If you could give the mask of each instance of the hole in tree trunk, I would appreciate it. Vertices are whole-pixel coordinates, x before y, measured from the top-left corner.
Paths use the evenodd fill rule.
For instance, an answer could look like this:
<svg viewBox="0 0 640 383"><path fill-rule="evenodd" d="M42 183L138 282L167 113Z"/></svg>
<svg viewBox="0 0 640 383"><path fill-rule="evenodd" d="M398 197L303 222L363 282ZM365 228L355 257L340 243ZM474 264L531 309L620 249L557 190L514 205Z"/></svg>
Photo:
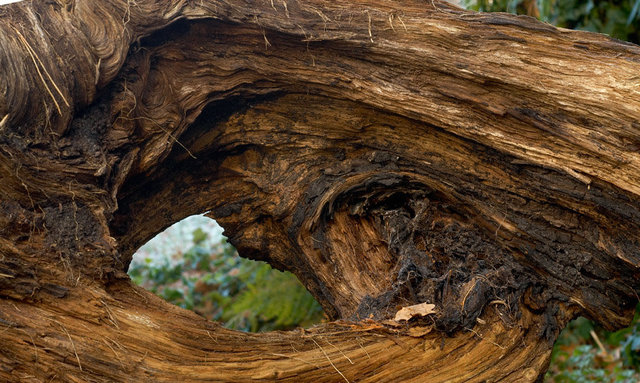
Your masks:
<svg viewBox="0 0 640 383"><path fill-rule="evenodd" d="M222 234L223 230L213 219L197 215L186 218L163 231L140 248L134 255L128 272L134 282L151 291L171 303L193 311L207 319L219 321L226 327L237 330L256 332L291 329L299 326L308 327L319 322L324 316L322 308L292 273L275 270L266 263L242 258Z"/></svg>

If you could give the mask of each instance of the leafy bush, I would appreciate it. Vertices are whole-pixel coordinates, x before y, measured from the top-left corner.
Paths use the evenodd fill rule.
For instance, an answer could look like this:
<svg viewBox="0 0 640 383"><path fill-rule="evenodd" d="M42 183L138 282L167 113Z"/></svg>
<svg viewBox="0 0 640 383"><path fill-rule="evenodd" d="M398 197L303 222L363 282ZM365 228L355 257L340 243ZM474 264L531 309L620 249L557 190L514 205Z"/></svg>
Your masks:
<svg viewBox="0 0 640 383"><path fill-rule="evenodd" d="M129 274L135 283L144 287L172 303L184 308L192 310L208 319L220 321L227 327L244 331L254 331L285 330L300 326L309 326L320 321L323 317L322 308L301 284L293 274L272 269L268 264L249 260L239 257L235 249L223 239L220 243L210 245L207 240L207 234L200 229L196 229L193 234L193 246L182 255L176 254L172 257L166 257L155 263L148 257L142 262L133 262L129 270Z"/></svg>
<svg viewBox="0 0 640 383"><path fill-rule="evenodd" d="M634 383L639 381L640 377L633 369L624 368L618 362L614 361L607 362L593 346L589 345L581 345L574 348L571 353L564 351L561 349L556 349L554 362L551 367L556 373L548 373L548 377L552 382L565 383L617 382L628 383Z"/></svg>
<svg viewBox="0 0 640 383"><path fill-rule="evenodd" d="M631 383L640 382L640 318L640 304L636 310L636 314L631 326L616 332L607 332L596 324L582 317L571 322L560 335L554 347L550 368L545 381L559 383L614 382Z"/></svg>
<svg viewBox="0 0 640 383"><path fill-rule="evenodd" d="M463 0L463 5L470 9L489 12L506 12L530 15L560 27L572 29L577 29L608 34L612 37L640 44L640 0L611 0L607 1L587 0Z"/></svg>

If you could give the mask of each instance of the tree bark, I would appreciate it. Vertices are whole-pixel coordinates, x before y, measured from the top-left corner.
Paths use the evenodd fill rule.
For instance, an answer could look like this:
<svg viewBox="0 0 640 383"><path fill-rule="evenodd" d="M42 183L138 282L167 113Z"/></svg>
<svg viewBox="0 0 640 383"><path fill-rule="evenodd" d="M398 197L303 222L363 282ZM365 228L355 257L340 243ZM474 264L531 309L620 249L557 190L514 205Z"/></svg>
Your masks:
<svg viewBox="0 0 640 383"><path fill-rule="evenodd" d="M438 1L241 1L74 1L68 2L23 2L0 7L0 375L2 381L319 381L378 382L537 381L546 371L553 342L566 323L580 314L591 318L612 330L630 322L640 289L640 48L596 34L558 29L524 16L471 13ZM131 283L126 274L134 250L172 223L196 213L206 213L220 223L240 254L295 273L334 321L307 330L253 334L230 331L165 302ZM424 302L435 305L433 313L395 321L399 309Z"/></svg>

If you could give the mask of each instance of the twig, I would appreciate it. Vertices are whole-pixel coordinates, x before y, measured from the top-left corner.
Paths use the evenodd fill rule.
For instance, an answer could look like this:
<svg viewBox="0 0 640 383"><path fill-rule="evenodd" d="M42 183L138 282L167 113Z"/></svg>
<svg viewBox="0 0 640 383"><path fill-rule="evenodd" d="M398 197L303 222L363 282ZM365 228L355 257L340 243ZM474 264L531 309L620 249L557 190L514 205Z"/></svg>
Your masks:
<svg viewBox="0 0 640 383"><path fill-rule="evenodd" d="M133 2L133 5L137 6L136 2L135 1L127 0L127 6L124 13L122 20L123 22L123 29L126 28L127 24L130 22L131 18L131 5Z"/></svg>
<svg viewBox="0 0 640 383"><path fill-rule="evenodd" d="M507 308L509 307L505 301L503 300L491 300L493 301L489 302L489 305L498 304L500 304L506 306Z"/></svg>
<svg viewBox="0 0 640 383"><path fill-rule="evenodd" d="M60 106L57 101L46 82L38 64L39 63L45 73L55 89L65 103L68 108L70 105L57 85L36 53L26 39L18 29L12 26L21 42L24 44L32 60L42 82L49 94L53 100L60 115L62 115Z"/></svg>
<svg viewBox="0 0 640 383"><path fill-rule="evenodd" d="M372 35L372 21L371 16L368 10L366 11L368 18L368 32L370 39L370 40L373 44L374 41Z"/></svg>
<svg viewBox="0 0 640 383"><path fill-rule="evenodd" d="M97 64L95 66L95 76L94 85L97 85L99 81L100 74L100 70L101 62L102 58L100 57L99 56Z"/></svg>
<svg viewBox="0 0 640 383"><path fill-rule="evenodd" d="M72 204L74 208L74 212L73 215L75 223L75 241L78 242L79 240L78 231L79 233L79 224L77 220L77 209L78 211L77 205L75 201L75 193L72 189L72 185L70 181L69 186L69 190L72 195Z"/></svg>
<svg viewBox="0 0 640 383"><path fill-rule="evenodd" d="M27 195L31 203L32 208L35 210L35 204L30 194L29 190L27 186L23 180L19 175L19 171L22 166L20 163L16 169L16 177L21 183L21 187L22 185L25 189L27 193ZM35 226L35 223L32 225Z"/></svg>
<svg viewBox="0 0 640 383"><path fill-rule="evenodd" d="M147 120L153 123L164 132L188 153L190 157L194 158L192 159L197 159L197 157L191 153L191 151L176 138L174 136L172 133L163 127L157 122L151 118L142 116L138 117L131 118L120 116L115 120L120 119L122 119L132 121L139 120L137 119L143 120Z"/></svg>
<svg viewBox="0 0 640 383"><path fill-rule="evenodd" d="M594 340L597 344L601 351L601 353L608 356L608 353L604 346L600 340L597 334L593 330L590 330L590 334Z"/></svg>
<svg viewBox="0 0 640 383"><path fill-rule="evenodd" d="M101 298L100 301L105 307L106 310L111 321L117 329L121 329L120 328L111 311L109 307L105 301Z"/></svg>
<svg viewBox="0 0 640 383"><path fill-rule="evenodd" d="M209 331L207 329L206 331L207 335L217 344L218 344L218 341L212 337Z"/></svg>
<svg viewBox="0 0 640 383"><path fill-rule="evenodd" d="M351 364L353 365L354 363L349 357L342 352L342 350L337 347L327 340L325 338L325 342L326 342L330 345L337 349L350 363Z"/></svg>
<svg viewBox="0 0 640 383"><path fill-rule="evenodd" d="M32 336L26 330L22 329L19 329L23 332L28 335L31 340L32 343L34 347L35 357L35 363L38 363L38 354L36 345L34 340Z"/></svg>
<svg viewBox="0 0 640 383"><path fill-rule="evenodd" d="M403 26L405 30L405 32L408 32L408 30L405 24L399 15L397 15L397 17L400 22Z"/></svg>
<svg viewBox="0 0 640 383"><path fill-rule="evenodd" d="M271 44L267 38L265 30L263 29L262 31L265 44L265 50L268 50L268 47L272 46L271 45Z"/></svg>
<svg viewBox="0 0 640 383"><path fill-rule="evenodd" d="M8 326L1 331L0 330L0 334L2 334L11 328L13 328L13 326L14 325L10 324Z"/></svg>
<svg viewBox="0 0 640 383"><path fill-rule="evenodd" d="M132 291L136 294L142 298L143 298L143 299L146 304L148 302L147 298L138 292L135 287L133 287Z"/></svg>
<svg viewBox="0 0 640 383"><path fill-rule="evenodd" d="M485 340L479 333L474 330L470 328L465 327L465 330L472 332L482 340ZM500 345L492 340L486 339L488 341L501 349L506 349L506 347Z"/></svg>
<svg viewBox="0 0 640 383"><path fill-rule="evenodd" d="M505 216L501 221L500 219L499 224L495 232L495 236L497 240L498 236L499 231L503 225L504 219L506 218L506 214Z"/></svg>
<svg viewBox="0 0 640 383"><path fill-rule="evenodd" d="M327 359L331 365L344 379L347 383L351 383L350 382L343 374L334 364L329 357L322 347L314 340L316 339L311 338L312 341L319 347L321 351Z"/></svg>
<svg viewBox="0 0 640 383"><path fill-rule="evenodd" d="M268 355L273 355L273 356L289 358L295 360L311 365L317 368L318 369L320 369L320 365L319 367L318 365L304 360L300 358L295 357L283 354L273 353L268 353Z"/></svg>
<svg viewBox="0 0 640 383"><path fill-rule="evenodd" d="M111 342L115 344L120 349L124 351L127 351L126 348L125 348L120 344L116 341L112 339L108 338L110 337L104 337L107 339Z"/></svg>
<svg viewBox="0 0 640 383"><path fill-rule="evenodd" d="M103 338L104 343L110 348L115 355L119 362L123 368L124 369L125 367L121 359L113 347Z"/></svg>
<svg viewBox="0 0 640 383"><path fill-rule="evenodd" d="M385 334L385 337L389 339L395 343L399 348L406 352L407 352L411 351L405 348L407 346L412 350L416 352L419 352L415 347L409 344L405 343L404 346L393 336L388 334Z"/></svg>
<svg viewBox="0 0 640 383"><path fill-rule="evenodd" d="M0 133L3 129L4 130L7 120L8 122L9 114L6 114L0 121Z"/></svg>
<svg viewBox="0 0 640 383"><path fill-rule="evenodd" d="M70 335L62 323L56 321L62 328L65 333L68 337L72 345L78 364L80 371L83 371L82 368L80 360L78 355L77 350L73 341Z"/></svg>
<svg viewBox="0 0 640 383"><path fill-rule="evenodd" d="M469 288L467 290L463 298L461 305L462 310L464 314L466 314L465 307L466 300L468 297L470 293L476 285L477 283L477 278L474 277L472 280L473 280L473 285Z"/></svg>
<svg viewBox="0 0 640 383"><path fill-rule="evenodd" d="M440 10L436 5L434 1L435 0L431 0L431 3L434 8L436 11L440 11Z"/></svg>
<svg viewBox="0 0 640 383"><path fill-rule="evenodd" d="M369 360L370 359L371 359L369 354L366 349L367 348L364 348L361 341L359 337L357 338L358 340L359 346L361 347L366 354Z"/></svg>

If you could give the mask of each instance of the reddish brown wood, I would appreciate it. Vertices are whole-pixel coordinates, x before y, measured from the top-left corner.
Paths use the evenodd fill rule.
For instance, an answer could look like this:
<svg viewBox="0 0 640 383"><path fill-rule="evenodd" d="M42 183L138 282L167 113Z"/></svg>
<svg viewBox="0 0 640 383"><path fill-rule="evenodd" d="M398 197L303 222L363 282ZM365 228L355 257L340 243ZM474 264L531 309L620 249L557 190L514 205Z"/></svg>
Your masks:
<svg viewBox="0 0 640 383"><path fill-rule="evenodd" d="M612 329L624 326L632 317L639 288L640 170L640 48L595 34L560 30L530 18L499 14L473 14L440 2L344 1L77 1L65 2L25 2L0 7L0 337L0 379L11 381L404 381L535 381L546 369L553 340L571 318L583 314ZM125 273L134 250L164 228L189 215L206 212L221 223L240 254L294 272L323 306L334 322L290 333L246 334L230 331L173 306L132 285ZM435 313L400 323L392 321L399 308L425 302L435 304Z"/></svg>

